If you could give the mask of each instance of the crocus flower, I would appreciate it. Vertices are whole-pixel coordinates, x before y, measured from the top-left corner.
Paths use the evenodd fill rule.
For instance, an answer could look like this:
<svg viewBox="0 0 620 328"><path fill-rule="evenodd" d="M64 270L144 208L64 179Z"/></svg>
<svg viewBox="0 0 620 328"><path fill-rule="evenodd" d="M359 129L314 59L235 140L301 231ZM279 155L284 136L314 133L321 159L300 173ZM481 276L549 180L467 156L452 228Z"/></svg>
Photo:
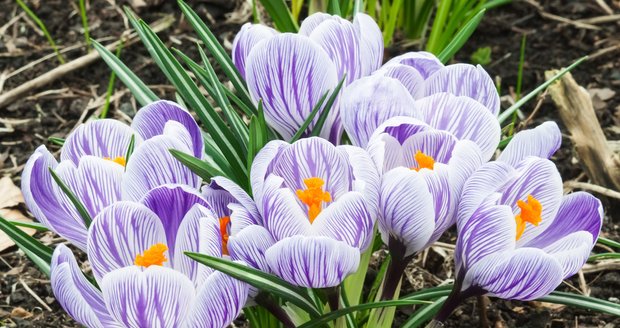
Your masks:
<svg viewBox="0 0 620 328"><path fill-rule="evenodd" d="M497 124L490 121L499 113L499 98L491 78L481 67L464 64L459 64L444 66L430 53L410 53L395 58L384 65L371 76L363 77L345 88L339 102L344 128L354 145L365 147L374 130L387 119L396 116L411 116L422 120L437 128L446 129L435 125L449 122L453 124L452 129L457 128L459 122L453 120L447 121L445 113L434 114L440 105L446 108L442 111L450 111L450 106L461 106L485 108L486 111L475 110L470 114L466 112L463 117L469 123L476 121L482 129L485 123L491 125L494 131ZM480 105L470 105L473 101L458 100L456 105L445 97L436 95L448 93L460 99L467 98L474 101Z"/></svg>
<svg viewBox="0 0 620 328"><path fill-rule="evenodd" d="M223 256L219 223L209 206L201 196L187 187L175 185L166 185L154 189L147 193L141 202L121 201L105 208L94 219L88 237L88 256L92 269L101 291L91 285L80 270L75 258L65 245L56 247L51 264L51 281L55 296L64 309L78 322L89 327L226 327L238 314L245 302L247 295L247 285L219 272L215 272L183 255L183 251L201 252L213 256Z"/></svg>
<svg viewBox="0 0 620 328"><path fill-rule="evenodd" d="M232 208L232 223L233 231L227 244L231 256L266 271L271 272L292 283L304 287L319 288L336 286L348 275L356 271L359 265L360 253L368 247L372 240L377 205L378 175L369 155L360 148L349 146L335 146L321 138L314 137L300 140L292 144L280 141L271 141L256 155L251 170L251 179L254 207L245 203ZM236 221L235 217L249 218L256 209L259 215L251 219ZM217 177L217 183L227 189L225 178Z"/></svg>
<svg viewBox="0 0 620 328"><path fill-rule="evenodd" d="M202 158L204 151L200 129L190 114L174 103L167 101L158 101L139 110L130 127L113 119L94 120L81 125L68 136L60 152L60 162L43 146L39 147L27 162L22 175L22 190L27 206L37 219L53 231L70 241L82 250L86 250L87 228L77 209L52 178L49 169L53 169L61 179L77 197L81 201L91 218L96 216L103 208L119 200L140 200L146 192L157 186L168 183L177 183L199 188L201 179L183 165L170 154L169 149L176 149ZM132 136L135 141L135 148L128 162L126 157Z"/></svg>
<svg viewBox="0 0 620 328"><path fill-rule="evenodd" d="M316 13L304 20L298 34L280 34L269 28L259 25L245 24L234 40L232 55L235 65L246 79L251 97L257 103L262 100L267 123L285 139L289 141L302 125L322 96L336 87L340 79L346 76L345 85L376 70L381 65L383 54L383 42L380 30L375 22L366 14L357 14L352 23L339 17L321 13ZM339 140L342 129L336 105L335 110L331 111L321 132L321 136L335 142ZM308 128L312 129L318 118L318 114Z"/></svg>
<svg viewBox="0 0 620 328"><path fill-rule="evenodd" d="M603 217L601 202L591 195L583 192L578 192L562 196L562 180L554 164L547 159L560 147L561 136L556 124L549 122L531 130L518 133L497 161L482 165L467 181L463 189L457 218L458 238L455 252L456 272L456 281L451 295L438 315L436 320L443 321L462 299L470 296L486 294L506 299L531 300L545 296L554 290L562 280L575 274L585 263L599 235Z"/></svg>

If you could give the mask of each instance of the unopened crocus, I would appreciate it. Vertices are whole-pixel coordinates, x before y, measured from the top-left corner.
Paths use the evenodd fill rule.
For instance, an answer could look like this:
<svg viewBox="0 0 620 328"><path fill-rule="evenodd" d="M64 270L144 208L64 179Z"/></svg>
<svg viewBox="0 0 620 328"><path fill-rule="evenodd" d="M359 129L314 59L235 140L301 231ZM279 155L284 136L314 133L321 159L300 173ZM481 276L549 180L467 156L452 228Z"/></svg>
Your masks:
<svg viewBox="0 0 620 328"><path fill-rule="evenodd" d="M314 137L300 140L292 144L280 141L271 141L256 155L251 170L251 183L255 207L260 215L256 223L237 225L234 218L238 211L245 217L250 213L246 206L238 206L232 210L234 231L228 242L228 248L233 258L238 258L264 270L271 272L296 285L313 288L333 287L341 283L345 277L357 270L361 252L368 248L373 238L375 217L377 209L378 174L368 154L362 149L351 146L335 146L321 138ZM219 177L217 181L220 186L225 179Z"/></svg>
<svg viewBox="0 0 620 328"><path fill-rule="evenodd" d="M245 24L234 40L232 54L235 65L246 79L251 97L257 103L262 100L266 121L286 140L290 140L298 131L315 106L326 93L335 89L340 79L345 78L345 85L376 70L381 64L383 56L383 42L379 27L369 16L360 13L350 22L340 17L321 13L316 13L303 20L298 34L285 33L280 34L265 26ZM339 140L342 128L336 105L329 115L321 132L321 136L335 143ZM317 115L307 131L311 131L319 116Z"/></svg>
<svg viewBox="0 0 620 328"><path fill-rule="evenodd" d="M477 168L490 158L490 154L485 154L478 144L470 140L460 140L453 134L445 130L439 130L417 119L409 117L395 117L388 120L377 129L368 146L368 150L382 174L379 197L378 224L382 239L387 246L392 258L386 275L382 298L389 299L393 297L405 267L413 256L439 239L446 229L454 224L461 189L467 177ZM489 144L499 143L499 126L495 134L489 134ZM458 110L454 110L454 118L458 123ZM460 134L470 134L464 130ZM461 129L469 129L464 125ZM477 140L482 144L487 143Z"/></svg>
<svg viewBox="0 0 620 328"><path fill-rule="evenodd" d="M199 127L188 112L174 103L167 101L157 101L139 110L130 126L111 119L94 120L80 126L67 137L60 151L60 162L43 146L39 147L27 162L22 175L22 191L28 208L40 222L81 249L86 250L87 226L74 205L53 179L49 169L54 170L60 178L76 196L83 205L91 218L96 216L103 208L119 200L140 200L151 188L168 183L177 183L199 188L201 179L183 165L170 154L169 149L174 149L191 154L200 158L204 154L202 137ZM135 146L130 158L126 158L133 137Z"/></svg>
<svg viewBox="0 0 620 328"><path fill-rule="evenodd" d="M100 291L87 281L70 250L62 244L56 248L51 265L51 283L57 300L76 321L88 327L226 327L238 314L245 303L247 295L247 285L220 272L215 272L183 255L184 251L198 252L214 256L222 256L222 245L218 219L203 198L193 190L177 185L166 185L150 190L141 202L121 201L105 208L94 219L88 237L88 257Z"/></svg>
<svg viewBox="0 0 620 328"><path fill-rule="evenodd" d="M532 130L518 133L496 162L485 163L468 179L463 189L457 218L458 238L455 252L456 280L452 293L437 316L438 321L443 321L464 298L484 294L505 299L531 300L548 295L565 279L577 273L586 261L599 235L603 217L601 202L586 192L577 192L563 196L561 177L554 164L548 158L560 147L561 135L556 123L548 122Z"/></svg>

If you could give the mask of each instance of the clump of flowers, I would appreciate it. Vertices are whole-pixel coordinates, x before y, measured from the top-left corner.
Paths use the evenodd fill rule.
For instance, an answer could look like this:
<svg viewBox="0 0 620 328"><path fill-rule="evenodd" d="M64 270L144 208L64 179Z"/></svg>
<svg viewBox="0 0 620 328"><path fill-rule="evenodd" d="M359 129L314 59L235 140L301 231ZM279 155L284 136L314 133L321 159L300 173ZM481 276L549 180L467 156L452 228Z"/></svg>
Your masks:
<svg viewBox="0 0 620 328"><path fill-rule="evenodd" d="M582 191L563 196L561 176L549 159L560 146L562 135L553 121L516 134L499 156L496 152L502 138L499 97L492 80L482 67L465 64L446 65L429 52L409 52L383 63L383 42L380 28L367 15L357 14L351 22L337 16L319 13L306 18L297 34L281 33L263 25L245 24L233 42L230 76L248 82L229 90L216 80L205 86L230 122L235 138L200 128L188 110L170 101L155 101L140 109L130 126L111 119L91 121L78 127L66 138L58 160L42 145L25 165L22 187L28 207L40 222L86 253L93 277L84 274L68 246L56 246L50 265L52 289L63 308L81 324L91 327L227 327L242 310L254 325L277 326L273 316L287 327L321 325L334 311L361 304L370 255L385 244L391 261L378 276L368 302L378 302L363 321L345 311L337 315L358 326L391 327L394 312L384 308L400 295L401 276L416 255L432 245L456 223L455 270L453 287L433 322L442 323L466 297L488 295L506 299L529 300L544 297L584 265L599 236L603 217L601 201ZM212 124L222 118L203 101L205 108L194 108L204 124ZM177 86L188 103L204 96ZM198 79L208 79L210 71L190 65ZM233 109L231 102L250 115L249 126ZM201 26L190 9L181 4L191 23ZM165 51L150 35L149 50ZM400 301L436 300L438 296L422 299L415 295ZM244 161L245 166L227 166L231 159ZM134 21L146 36L150 32Z"/></svg>

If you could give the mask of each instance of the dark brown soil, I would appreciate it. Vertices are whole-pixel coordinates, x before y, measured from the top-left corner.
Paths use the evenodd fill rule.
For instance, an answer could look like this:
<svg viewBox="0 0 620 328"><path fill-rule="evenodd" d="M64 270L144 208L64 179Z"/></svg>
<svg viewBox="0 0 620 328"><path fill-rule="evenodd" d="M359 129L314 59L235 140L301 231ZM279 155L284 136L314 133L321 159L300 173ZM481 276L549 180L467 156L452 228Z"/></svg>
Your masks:
<svg viewBox="0 0 620 328"><path fill-rule="evenodd" d="M589 30L548 18L547 12L571 21L608 14L594 1L542 0L537 1L516 1L512 4L489 11L471 40L456 57L457 61L469 62L471 54L480 47L491 46L492 62L484 67L493 75L501 78L502 94L514 94L517 78L520 42L523 34L527 34L523 88L524 94L543 82L545 70L567 66L581 56L599 54L576 69L573 74L579 83L589 89L607 89L618 91L620 84L620 47L600 55L599 50L620 44L620 23L616 21L597 25L599 30ZM111 72L103 62L96 62L30 94L0 110L0 174L11 176L18 186L23 164L37 146L44 143L52 149L59 149L46 141L49 136L63 137L75 126L100 110L95 100L105 95ZM16 249L8 249L0 254L0 326L72 327L76 326L54 300L48 280ZM486 313L492 327L620 327L620 319L583 310L538 303L491 300ZM36 33L34 27L22 18L11 25L0 38L0 82L3 72L9 73L48 54L51 50L44 37ZM84 42L76 1L38 1L27 1L45 23L59 46L63 48ZM165 42L195 57L194 33L181 17L174 1L146 1L146 3L162 2L139 9L139 15L150 23L166 14L174 14L177 23L159 35ZM219 38L228 46L240 24L251 17L230 5L234 1L197 0L188 2L203 17L209 16L216 24L210 24ZM117 10L127 1L117 1L118 7L111 6L108 1L91 0L88 15L91 36L97 39L111 37L105 44L117 39L127 27ZM408 270L411 281L404 281L402 295L423 287L430 287L450 277L451 257L444 258L431 249L423 265L420 260ZM160 96L174 99L174 94L142 45L136 44L122 50L121 59ZM620 272L603 271L584 276L592 296L616 302L620 296ZM620 140L620 95L595 102L599 119L609 140ZM583 171L575 157L569 138L564 138L562 149L553 157L565 180L576 179ZM448 327L477 327L481 321L476 300L471 300L452 314ZM58 62L53 58L5 81L0 93L11 89L57 66ZM111 103L109 116L122 119L135 113L136 103L126 93ZM603 231L604 236L620 241L620 214L605 200L608 219ZM552 103L547 98L527 127L531 127L545 120L559 120ZM23 11L11 0L0 0L0 28ZM85 54L87 50L83 47L65 53L67 61ZM393 56L406 50L398 44L386 50L386 56ZM404 321L413 309L401 308L397 316ZM49 234L37 234L47 243L59 243ZM528 116L536 104L536 99L522 109ZM119 80L114 88L117 94L124 93L126 89ZM620 13L620 3L612 0L610 5L615 13ZM442 241L454 244L454 235L448 234ZM223 15L234 11L236 18L230 21ZM565 283L559 290L576 291ZM567 282L579 287L579 281L575 277ZM53 310L47 311L34 295Z"/></svg>

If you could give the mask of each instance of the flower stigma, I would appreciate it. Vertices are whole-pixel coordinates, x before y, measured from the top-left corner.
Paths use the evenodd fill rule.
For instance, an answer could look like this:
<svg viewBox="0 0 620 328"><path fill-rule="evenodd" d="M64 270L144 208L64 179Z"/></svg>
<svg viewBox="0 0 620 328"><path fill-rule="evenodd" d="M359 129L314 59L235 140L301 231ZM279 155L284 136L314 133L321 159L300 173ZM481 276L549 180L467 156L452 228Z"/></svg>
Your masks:
<svg viewBox="0 0 620 328"><path fill-rule="evenodd" d="M435 162L434 158L431 156L427 155L420 150L418 150L414 156L415 161L418 163L418 168L412 167L410 168L413 170L418 171L424 168L427 169L433 170Z"/></svg>
<svg viewBox="0 0 620 328"><path fill-rule="evenodd" d="M137 254L134 264L138 266L142 266L146 268L152 265L162 266L164 262L168 261L164 254L164 252L168 250L168 247L162 243L158 243L153 245L142 254Z"/></svg>
<svg viewBox="0 0 620 328"><path fill-rule="evenodd" d="M126 165L126 161L125 157L119 156L112 159L111 157L103 157L103 159L111 161L123 166L124 168Z"/></svg>
<svg viewBox="0 0 620 328"><path fill-rule="evenodd" d="M220 229L221 238L222 244L222 254L225 255L229 255L227 245L229 238L228 228L230 221L230 217L228 216L224 216L219 219Z"/></svg>
<svg viewBox="0 0 620 328"><path fill-rule="evenodd" d="M312 223L322 210L322 202L331 202L331 196L329 192L323 190L322 188L325 183L323 179L316 177L312 177L303 180L307 188L306 190L297 189L296 194L301 202L308 206L308 216L311 223Z"/></svg>
<svg viewBox="0 0 620 328"><path fill-rule="evenodd" d="M537 227L542 220L541 216L542 210L542 206L539 200L532 196L533 195L528 195L526 201L520 200L517 201L517 206L521 209L521 213L516 215L515 218L517 228L516 239L518 241L524 232L526 227L526 223L529 223Z"/></svg>

